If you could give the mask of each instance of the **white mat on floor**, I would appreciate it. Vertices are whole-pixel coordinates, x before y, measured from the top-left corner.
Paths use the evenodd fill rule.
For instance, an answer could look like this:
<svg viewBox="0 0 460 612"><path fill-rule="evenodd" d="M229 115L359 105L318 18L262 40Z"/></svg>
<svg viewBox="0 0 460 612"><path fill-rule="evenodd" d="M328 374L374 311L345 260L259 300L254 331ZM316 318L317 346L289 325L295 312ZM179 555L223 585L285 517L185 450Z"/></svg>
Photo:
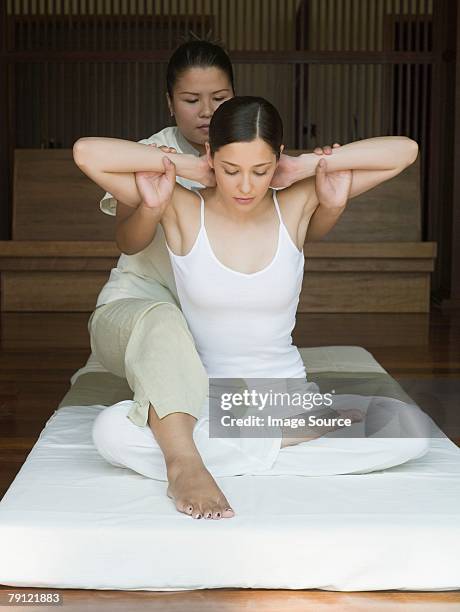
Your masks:
<svg viewBox="0 0 460 612"><path fill-rule="evenodd" d="M356 346L341 345L337 346L329 346L319 347L299 348L300 353L309 373L332 372L359 372L384 373L385 371L375 359L371 353L362 347ZM80 376L90 372L109 372L100 363L95 356L91 352L85 365L74 373L70 380L73 385Z"/></svg>
<svg viewBox="0 0 460 612"><path fill-rule="evenodd" d="M167 483L146 478L127 469L112 466L99 456L91 440L91 423L103 406L65 407L53 413L27 459L0 504L0 584L15 586L166 591L225 587L291 589L315 589L346 591L391 589L410 590L448 590L460 588L460 450L447 438L432 438L429 453L404 465L368 474L312 477L292 476L241 476L216 479L238 514L233 519L195 520L176 511L166 492Z"/></svg>

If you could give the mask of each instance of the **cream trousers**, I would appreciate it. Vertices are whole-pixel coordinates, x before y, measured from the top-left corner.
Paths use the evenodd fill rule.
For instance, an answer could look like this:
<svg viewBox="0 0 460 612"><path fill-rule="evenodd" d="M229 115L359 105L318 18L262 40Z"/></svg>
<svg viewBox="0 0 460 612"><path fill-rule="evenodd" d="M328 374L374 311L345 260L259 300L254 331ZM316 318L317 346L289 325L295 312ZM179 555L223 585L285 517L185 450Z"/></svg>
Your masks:
<svg viewBox="0 0 460 612"><path fill-rule="evenodd" d="M154 302L148 299L126 298L113 301L98 307L92 314L88 324L92 351L101 364L110 372L126 379L134 394L133 401L128 417L135 425L144 426L148 423L149 403L153 406L160 419L173 412L188 413L198 419L208 393L208 378L199 356L184 316L171 297L171 301Z"/></svg>

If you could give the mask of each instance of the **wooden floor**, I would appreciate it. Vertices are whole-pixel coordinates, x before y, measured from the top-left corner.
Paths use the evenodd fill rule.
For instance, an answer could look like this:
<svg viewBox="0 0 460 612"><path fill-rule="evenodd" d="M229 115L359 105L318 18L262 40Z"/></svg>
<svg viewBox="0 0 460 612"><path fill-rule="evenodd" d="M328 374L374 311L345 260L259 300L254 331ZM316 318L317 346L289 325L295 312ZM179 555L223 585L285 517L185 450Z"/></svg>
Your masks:
<svg viewBox="0 0 460 612"><path fill-rule="evenodd" d="M48 419L68 388L70 376L84 364L89 354L89 339L86 327L89 314L75 313L2 313L1 318L0 357L0 498L4 495ZM299 315L293 335L294 343L299 346L358 345L368 349L392 376L425 379L438 377L460 379L460 312L442 312L434 309L431 314L378 315L360 314ZM371 610L428 612L460 610L460 592L429 593L381 592L357 593L331 593L323 591L285 591L225 589L171 593L69 590L63 589L65 610L97 609L162 610L213 611L217 609L271 611L321 610L327 606L328 611ZM40 589L0 587L0 604L4 604L7 592L40 592Z"/></svg>

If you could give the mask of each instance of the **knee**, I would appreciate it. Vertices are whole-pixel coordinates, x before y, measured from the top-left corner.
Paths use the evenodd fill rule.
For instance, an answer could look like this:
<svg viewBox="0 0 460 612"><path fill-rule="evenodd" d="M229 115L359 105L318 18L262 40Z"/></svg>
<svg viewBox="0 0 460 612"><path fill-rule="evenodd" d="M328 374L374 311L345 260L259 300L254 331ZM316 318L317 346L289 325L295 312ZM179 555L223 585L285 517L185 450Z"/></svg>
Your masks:
<svg viewBox="0 0 460 612"><path fill-rule="evenodd" d="M411 438L405 439L404 450L407 455L407 460L414 459L421 457L427 453L429 449L430 445L430 440L427 438L421 437L419 438Z"/></svg>
<svg viewBox="0 0 460 612"><path fill-rule="evenodd" d="M107 460L113 463L116 452L122 442L122 437L123 427L126 422L126 411L123 405L116 404L102 410L95 419L92 428L92 439L95 446L99 453Z"/></svg>
<svg viewBox="0 0 460 612"><path fill-rule="evenodd" d="M163 330L167 325L176 327L180 326L188 329L186 320L181 310L174 304L168 302L164 302L155 305L143 314L144 322L147 318L148 322L147 329L154 329L158 324Z"/></svg>
<svg viewBox="0 0 460 612"><path fill-rule="evenodd" d="M416 459L426 454L429 449L429 439L425 438L387 438L384 445L385 451L392 466L402 464L408 461Z"/></svg>
<svg viewBox="0 0 460 612"><path fill-rule="evenodd" d="M126 353L126 358L129 362L132 351L149 351L153 346L184 347L194 346L194 340L184 316L180 309L175 305L167 302L154 305L143 313L141 317L136 324L135 329L128 343Z"/></svg>

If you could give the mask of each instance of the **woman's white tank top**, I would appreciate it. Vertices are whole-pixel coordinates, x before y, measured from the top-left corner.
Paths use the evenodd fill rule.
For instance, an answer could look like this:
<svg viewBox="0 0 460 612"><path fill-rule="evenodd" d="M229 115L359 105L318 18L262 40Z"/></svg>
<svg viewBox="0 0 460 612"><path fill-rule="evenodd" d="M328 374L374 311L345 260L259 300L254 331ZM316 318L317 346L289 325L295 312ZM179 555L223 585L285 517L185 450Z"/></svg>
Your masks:
<svg viewBox="0 0 460 612"><path fill-rule="evenodd" d="M175 255L167 245L182 310L194 339L200 357L209 377L218 378L306 378L306 372L300 353L292 343L292 333L304 274L304 255L294 244L282 219L275 190L272 190L273 200L279 219L278 245L274 258L265 268L254 273L243 273L227 267L218 260L213 251L206 232L204 200L199 190L195 188L201 200L200 215L201 223L197 238L189 253L183 256Z"/></svg>

